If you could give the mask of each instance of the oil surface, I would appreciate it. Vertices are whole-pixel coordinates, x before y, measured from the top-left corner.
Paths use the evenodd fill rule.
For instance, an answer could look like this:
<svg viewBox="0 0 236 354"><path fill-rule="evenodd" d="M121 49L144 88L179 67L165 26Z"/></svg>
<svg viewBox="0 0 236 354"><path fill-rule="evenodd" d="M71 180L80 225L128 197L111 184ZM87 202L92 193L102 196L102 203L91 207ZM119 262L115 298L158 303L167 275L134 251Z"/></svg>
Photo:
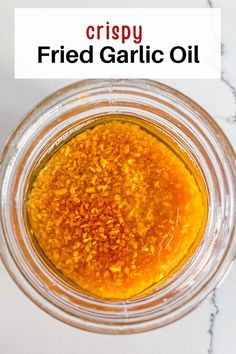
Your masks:
<svg viewBox="0 0 236 354"><path fill-rule="evenodd" d="M47 257L65 277L87 291L102 298L125 299L141 293L154 284L160 284L174 274L192 255L201 241L207 217L206 193L203 181L194 163L171 141L169 146L158 137L158 131L155 131L156 137L135 123L117 121L115 115L112 121L90 128L79 134L66 143L52 156L41 170L33 184L28 200L28 214L32 233Z"/></svg>

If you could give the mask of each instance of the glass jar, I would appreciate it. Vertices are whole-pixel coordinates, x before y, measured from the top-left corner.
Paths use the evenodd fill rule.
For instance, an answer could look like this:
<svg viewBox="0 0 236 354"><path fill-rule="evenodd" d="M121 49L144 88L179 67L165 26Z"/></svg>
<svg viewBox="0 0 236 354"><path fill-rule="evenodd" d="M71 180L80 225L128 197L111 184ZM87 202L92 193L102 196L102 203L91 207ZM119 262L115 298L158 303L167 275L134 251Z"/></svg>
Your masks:
<svg viewBox="0 0 236 354"><path fill-rule="evenodd" d="M158 82L147 80L114 80L87 80L78 82L60 90L45 99L30 112L11 136L2 154L0 175L1 187L1 226L0 249L2 259L7 269L18 286L38 305L50 314L71 325L91 331L105 333L129 333L140 332L164 326L182 317L198 305L219 283L227 271L234 257L236 248L235 226L236 206L236 172L235 168L236 156L225 135L210 116L193 101L179 92ZM42 160L51 153L58 145L102 115L123 114L135 117L157 126L179 144L197 164L206 184L208 196L208 220L201 244L191 258L171 279L147 293L127 300L115 301L99 299L74 287L53 270L43 256L30 235L25 208L28 188Z"/></svg>

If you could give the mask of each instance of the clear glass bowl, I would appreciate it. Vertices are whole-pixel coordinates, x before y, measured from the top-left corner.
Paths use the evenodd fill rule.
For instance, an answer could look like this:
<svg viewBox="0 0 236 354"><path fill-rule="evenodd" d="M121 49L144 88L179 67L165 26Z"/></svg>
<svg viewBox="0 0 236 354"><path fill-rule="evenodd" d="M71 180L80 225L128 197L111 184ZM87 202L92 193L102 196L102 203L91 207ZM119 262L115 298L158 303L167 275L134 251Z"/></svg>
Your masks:
<svg viewBox="0 0 236 354"><path fill-rule="evenodd" d="M91 331L105 333L129 333L140 332L164 326L182 317L199 304L219 283L227 271L234 257L236 249L235 225L236 215L236 185L235 154L224 134L211 117L193 101L179 92L165 85L149 80L114 80L89 80L81 81L60 90L45 99L30 112L11 136L2 154L0 175L1 191L1 223L0 250L2 259L7 269L17 284L36 304L55 317L71 325ZM202 242L193 256L174 276L163 284L142 295L123 301L102 300L89 294L67 282L56 272L52 269L40 252L29 233L25 205L28 188L40 162L53 151L55 147L67 140L71 135L90 124L100 116L116 113L130 115L157 126L174 139L195 161L204 178L208 194L208 219Z"/></svg>

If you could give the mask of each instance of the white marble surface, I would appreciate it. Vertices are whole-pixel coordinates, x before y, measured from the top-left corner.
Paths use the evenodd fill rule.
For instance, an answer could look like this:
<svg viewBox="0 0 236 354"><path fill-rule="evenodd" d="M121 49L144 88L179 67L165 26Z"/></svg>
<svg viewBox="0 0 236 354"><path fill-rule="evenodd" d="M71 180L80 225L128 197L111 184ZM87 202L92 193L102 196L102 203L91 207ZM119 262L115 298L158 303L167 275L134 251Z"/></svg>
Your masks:
<svg viewBox="0 0 236 354"><path fill-rule="evenodd" d="M88 333L70 327L54 319L38 308L20 292L0 262L0 354L111 354L236 354L236 265L232 266L231 272L220 287L194 311L186 317L167 327L147 333L128 336L107 336ZM65 80L14 80L13 67L14 54L13 49L13 7L95 7L99 6L110 7L123 7L127 6L146 7L222 7L222 80L169 80L164 82L184 92L205 108L216 120L222 128L236 150L236 2L232 0L148 0L142 1L135 0L127 2L126 0L114 1L102 0L98 2L90 0L85 2L77 0L44 0L31 2L27 0L10 0L6 2L2 0L0 4L0 134L0 148L5 142L7 137L25 113L36 103L54 90L72 81Z"/></svg>

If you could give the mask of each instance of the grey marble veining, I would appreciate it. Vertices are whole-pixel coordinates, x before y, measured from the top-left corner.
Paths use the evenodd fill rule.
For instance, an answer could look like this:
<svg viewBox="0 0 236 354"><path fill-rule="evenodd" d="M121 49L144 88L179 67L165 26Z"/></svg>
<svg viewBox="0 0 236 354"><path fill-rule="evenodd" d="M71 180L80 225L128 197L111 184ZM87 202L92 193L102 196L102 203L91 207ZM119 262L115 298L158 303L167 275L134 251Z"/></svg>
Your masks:
<svg viewBox="0 0 236 354"><path fill-rule="evenodd" d="M229 40L227 44L224 41L225 37L223 27L221 32L223 32L222 37L221 49L222 59L221 80L227 87L232 96L234 103L234 108L231 115L221 117L222 122L234 125L234 138L235 140L231 142L236 144L236 85L232 79L232 75L236 73L235 65L236 61L236 56L233 56L235 62L229 63L225 62L224 58L228 56L229 50L236 48L236 32L232 32L232 40ZM222 353L219 351L217 338L218 334L218 330L216 330L216 321L220 321L219 315L224 311L224 307L218 299L217 295L219 290L216 289L212 294L209 301L211 306L212 310L209 317L209 328L208 332L210 337L209 340L208 354ZM222 11L224 18L224 22L226 25L226 16L230 16L230 12L233 9L228 5L233 5L235 11L236 9L232 2L226 2L224 12ZM213 0L206 0L207 4L210 8L219 7L219 0L217 3ZM234 352L234 347L230 350L230 354ZM234 325L236 328L236 319ZM232 306L236 306L235 302ZM226 351L223 353L228 354ZM232 67L234 71L232 73ZM236 24L235 29L236 31Z"/></svg>
<svg viewBox="0 0 236 354"><path fill-rule="evenodd" d="M228 66L224 64L224 60L222 63L221 76L221 80L225 83L232 94L233 96L235 108L234 113L230 116L222 117L225 119L230 123L236 123L236 85L232 83L231 78L231 73ZM222 40L221 47L221 53L222 57L227 56L228 53L227 48L227 44L225 44ZM215 1L213 0L206 0L207 4L210 8L214 8L215 6ZM232 46L236 44L236 36L235 36L230 43ZM236 23L235 25L235 31L236 29ZM236 73L236 67L235 69L234 67L235 71ZM227 8L230 10L230 7ZM219 7L218 5L217 3L217 7ZM235 33L232 34L235 35ZM233 3L232 1L231 4Z"/></svg>
<svg viewBox="0 0 236 354"><path fill-rule="evenodd" d="M216 294L217 290L214 290L210 298L211 312L210 311L209 322L209 327L208 331L209 335L209 345L207 350L208 352L208 354L212 354L214 353L214 349L215 341L214 342L215 336L214 330L215 328L215 321L217 320L217 316L220 312L219 306L218 306L217 302L217 298Z"/></svg>

